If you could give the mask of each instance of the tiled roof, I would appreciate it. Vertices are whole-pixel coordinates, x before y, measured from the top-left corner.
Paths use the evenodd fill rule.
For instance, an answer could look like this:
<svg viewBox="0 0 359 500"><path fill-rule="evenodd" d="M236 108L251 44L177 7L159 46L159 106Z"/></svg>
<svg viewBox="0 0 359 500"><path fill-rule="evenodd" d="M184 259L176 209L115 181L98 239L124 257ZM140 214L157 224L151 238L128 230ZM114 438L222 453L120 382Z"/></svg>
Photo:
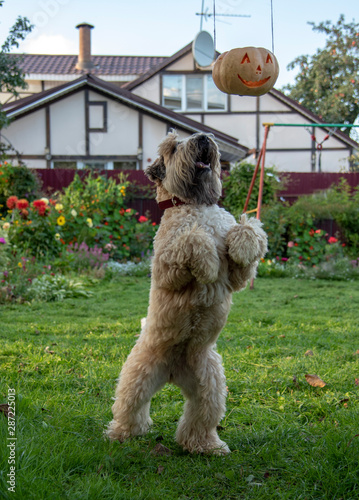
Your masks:
<svg viewBox="0 0 359 500"><path fill-rule="evenodd" d="M99 56L93 55L92 60L96 67L90 72L99 75L142 75L154 67L162 63L167 59L166 57L146 56ZM78 56L74 55L51 55L25 54L20 56L20 66L25 74L74 75L80 75L83 73L75 68Z"/></svg>

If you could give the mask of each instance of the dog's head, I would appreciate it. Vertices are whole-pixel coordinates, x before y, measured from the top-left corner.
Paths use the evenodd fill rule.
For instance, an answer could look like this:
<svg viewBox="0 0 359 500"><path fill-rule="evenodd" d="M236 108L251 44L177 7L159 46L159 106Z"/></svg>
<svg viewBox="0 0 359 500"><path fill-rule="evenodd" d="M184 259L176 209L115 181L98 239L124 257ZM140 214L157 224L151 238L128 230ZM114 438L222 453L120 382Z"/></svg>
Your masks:
<svg viewBox="0 0 359 500"><path fill-rule="evenodd" d="M222 189L220 177L221 169L219 160L220 156L217 144L211 134L197 133L184 140L179 140L175 132L171 131L159 145L159 156L153 164L144 171L149 179L162 186L170 195L178 197L188 203L212 205L218 201Z"/></svg>

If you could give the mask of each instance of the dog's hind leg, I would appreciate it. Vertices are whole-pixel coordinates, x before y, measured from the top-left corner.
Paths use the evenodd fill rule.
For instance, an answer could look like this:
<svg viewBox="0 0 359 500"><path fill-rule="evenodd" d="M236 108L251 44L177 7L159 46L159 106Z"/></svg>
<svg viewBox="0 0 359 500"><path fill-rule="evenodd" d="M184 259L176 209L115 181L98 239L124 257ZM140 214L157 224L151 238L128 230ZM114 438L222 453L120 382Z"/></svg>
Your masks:
<svg viewBox="0 0 359 500"><path fill-rule="evenodd" d="M115 398L115 402L112 407L113 416L113 420L110 422L106 433L111 440L118 440L121 442L132 436L141 435L146 433L152 423L149 412L151 399L154 393L158 391L166 382L168 377L168 368L163 364L159 363L158 359L153 352L152 352L141 343L137 343L128 357L122 369L116 391Z"/></svg>
<svg viewBox="0 0 359 500"><path fill-rule="evenodd" d="M184 413L179 422L176 434L176 440L182 447L190 452L221 454L226 454L230 452L226 443L220 440L216 428L225 412L226 388L225 377L220 355L210 347L205 350L198 351L188 359L186 364L177 374L174 378L174 383L181 388L186 399Z"/></svg>

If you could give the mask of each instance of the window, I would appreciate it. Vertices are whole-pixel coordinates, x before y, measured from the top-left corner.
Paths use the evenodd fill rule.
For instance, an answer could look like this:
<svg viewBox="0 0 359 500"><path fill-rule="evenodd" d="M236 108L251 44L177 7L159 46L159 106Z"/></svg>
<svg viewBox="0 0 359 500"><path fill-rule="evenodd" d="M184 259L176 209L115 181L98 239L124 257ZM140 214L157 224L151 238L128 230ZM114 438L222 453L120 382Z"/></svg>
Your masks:
<svg viewBox="0 0 359 500"><path fill-rule="evenodd" d="M75 161L54 161L53 164L53 168L55 169L59 168L60 169L77 169L77 162Z"/></svg>
<svg viewBox="0 0 359 500"><path fill-rule="evenodd" d="M214 111L215 110L226 110L226 95L217 88L214 83L211 75L207 75L207 100L208 110Z"/></svg>
<svg viewBox="0 0 359 500"><path fill-rule="evenodd" d="M203 109L203 76L186 76L186 102L187 104L186 109L188 110L199 109Z"/></svg>
<svg viewBox="0 0 359 500"><path fill-rule="evenodd" d="M89 104L89 131L96 132L107 132L107 103L100 101L91 101L87 104Z"/></svg>
<svg viewBox="0 0 359 500"><path fill-rule="evenodd" d="M114 161L114 170L136 170L136 161Z"/></svg>
<svg viewBox="0 0 359 500"><path fill-rule="evenodd" d="M165 74L162 79L163 85L163 92L162 105L169 109L177 111L208 111L213 112L226 110L227 102L226 95L217 89L213 81L212 76L208 74L200 75L195 74L187 75L181 75Z"/></svg>
<svg viewBox="0 0 359 500"><path fill-rule="evenodd" d="M172 110L181 110L182 106L182 76L172 75L166 75L163 79L163 105L168 108Z"/></svg>

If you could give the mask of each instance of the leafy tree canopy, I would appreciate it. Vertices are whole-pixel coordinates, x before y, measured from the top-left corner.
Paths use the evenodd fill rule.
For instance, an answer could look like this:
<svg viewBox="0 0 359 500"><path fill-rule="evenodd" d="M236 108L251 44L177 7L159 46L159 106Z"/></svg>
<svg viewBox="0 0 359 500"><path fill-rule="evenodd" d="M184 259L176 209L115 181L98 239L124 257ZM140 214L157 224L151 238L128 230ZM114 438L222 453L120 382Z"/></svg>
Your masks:
<svg viewBox="0 0 359 500"><path fill-rule="evenodd" d="M346 23L342 14L337 23L333 24L329 21L322 22L317 25L313 21L309 23L314 31L327 35L326 46L322 49L318 49L314 56L304 55L298 57L288 65L287 69L301 68L295 79L295 84L284 86L284 92L317 115L327 123L338 123L353 124L359 114L359 24L354 21ZM349 135L350 128L342 130Z"/></svg>
<svg viewBox="0 0 359 500"><path fill-rule="evenodd" d="M26 88L25 76L19 65L22 56L9 55L12 49L19 46L19 41L24 40L26 36L33 28L28 19L25 17L18 16L0 50L0 91L10 93L15 96L18 96L17 88ZM8 121L4 112L0 110L0 129L7 125ZM3 7L4 0L0 0L0 7Z"/></svg>

